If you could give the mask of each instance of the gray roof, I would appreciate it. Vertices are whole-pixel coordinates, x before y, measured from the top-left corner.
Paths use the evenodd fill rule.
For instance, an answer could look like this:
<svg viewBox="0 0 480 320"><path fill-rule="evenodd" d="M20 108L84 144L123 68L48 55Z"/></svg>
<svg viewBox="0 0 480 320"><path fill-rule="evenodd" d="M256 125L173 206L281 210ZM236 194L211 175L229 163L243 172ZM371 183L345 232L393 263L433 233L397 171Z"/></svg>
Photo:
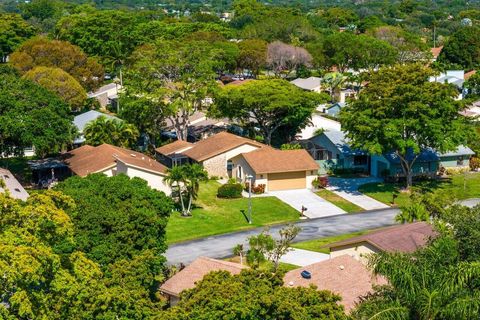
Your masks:
<svg viewBox="0 0 480 320"><path fill-rule="evenodd" d="M25 201L29 196L29 195L18 181L9 170L2 168L0 168L0 179L4 181L6 186L6 189L9 190L10 196L16 199L19 199ZM4 193L4 189L0 187L0 193Z"/></svg>
<svg viewBox="0 0 480 320"><path fill-rule="evenodd" d="M300 88L307 90L312 90L320 86L321 84L321 78L317 77L311 77L307 78L298 78L290 82Z"/></svg>
<svg viewBox="0 0 480 320"><path fill-rule="evenodd" d="M325 131L324 134L337 148L341 153L348 155L362 155L366 154L366 153L360 150L352 150L348 144L348 140L345 135L346 134L342 131Z"/></svg>
<svg viewBox="0 0 480 320"><path fill-rule="evenodd" d="M91 110L89 111L81 114L74 117L74 121L73 122L76 127L77 127L79 132L83 132L84 129L86 125L87 124L92 121L96 120L98 117L103 116L108 117L106 118L110 119L122 120L118 118L117 117L99 112L95 110Z"/></svg>
<svg viewBox="0 0 480 320"><path fill-rule="evenodd" d="M437 154L441 157L458 156L470 156L475 154L469 147L461 145L454 151L452 151L444 153L441 153Z"/></svg>

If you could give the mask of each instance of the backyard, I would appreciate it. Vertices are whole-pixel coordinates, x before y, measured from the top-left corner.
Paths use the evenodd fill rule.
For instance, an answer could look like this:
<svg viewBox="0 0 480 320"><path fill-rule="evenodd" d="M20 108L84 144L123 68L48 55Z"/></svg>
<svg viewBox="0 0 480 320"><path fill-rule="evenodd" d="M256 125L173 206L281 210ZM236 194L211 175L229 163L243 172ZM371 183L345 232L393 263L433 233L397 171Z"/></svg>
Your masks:
<svg viewBox="0 0 480 320"><path fill-rule="evenodd" d="M427 191L431 191L442 190L454 196L460 200L471 198L476 198L480 197L480 173L469 173L465 174L454 175L444 179L418 182L414 183L414 188ZM371 183L360 186L359 191L379 201L392 206L393 194L396 194L395 205L402 207L410 202L409 192L403 192L401 191L405 184L381 183Z"/></svg>
<svg viewBox="0 0 480 320"><path fill-rule="evenodd" d="M252 224L248 224L248 199L244 198L236 199L223 199L217 198L217 190L220 185L217 181L209 181L201 184L198 198L195 202L196 207L192 212L192 217L181 217L179 212L173 212L169 220L167 227L167 243L173 243L203 237L273 224L291 221L298 221L300 213L275 197L262 197L252 198ZM244 209L244 214L240 211Z"/></svg>

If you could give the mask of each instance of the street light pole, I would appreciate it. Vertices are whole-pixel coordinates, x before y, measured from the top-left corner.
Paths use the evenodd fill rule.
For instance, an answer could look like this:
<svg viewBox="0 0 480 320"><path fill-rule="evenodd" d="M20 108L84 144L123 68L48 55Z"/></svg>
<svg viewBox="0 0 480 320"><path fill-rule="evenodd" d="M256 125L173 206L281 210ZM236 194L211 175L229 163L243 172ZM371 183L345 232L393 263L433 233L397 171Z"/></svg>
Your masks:
<svg viewBox="0 0 480 320"><path fill-rule="evenodd" d="M249 175L246 176L248 177L246 177L249 183L249 199L248 206L249 220L249 224L252 224L252 202L251 198L252 180L253 176Z"/></svg>

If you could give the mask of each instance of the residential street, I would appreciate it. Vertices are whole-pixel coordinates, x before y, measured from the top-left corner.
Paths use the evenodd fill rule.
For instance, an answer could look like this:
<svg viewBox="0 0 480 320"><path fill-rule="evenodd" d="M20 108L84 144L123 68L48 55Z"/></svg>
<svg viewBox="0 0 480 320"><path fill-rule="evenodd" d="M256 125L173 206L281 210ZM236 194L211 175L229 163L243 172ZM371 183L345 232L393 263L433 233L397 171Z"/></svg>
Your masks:
<svg viewBox="0 0 480 320"><path fill-rule="evenodd" d="M382 227L394 224L394 218L400 209L392 208L387 209L376 210L355 214L347 214L314 219L301 221L296 223L302 230L295 240L297 242L324 237L349 233L357 231ZM171 245L166 253L167 260L169 264L176 264L181 263L188 264L201 255L214 258L224 258L232 255L232 248L239 243L245 243L247 238L262 231L263 227L240 232L221 235ZM270 228L272 234L275 235L285 225L278 225Z"/></svg>

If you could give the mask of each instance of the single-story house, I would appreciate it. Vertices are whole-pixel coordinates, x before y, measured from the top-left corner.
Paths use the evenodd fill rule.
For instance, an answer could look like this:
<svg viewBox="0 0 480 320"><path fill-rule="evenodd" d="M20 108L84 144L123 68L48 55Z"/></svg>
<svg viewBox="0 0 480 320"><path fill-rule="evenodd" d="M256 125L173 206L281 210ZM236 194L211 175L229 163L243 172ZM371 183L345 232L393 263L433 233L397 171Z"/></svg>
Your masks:
<svg viewBox="0 0 480 320"><path fill-rule="evenodd" d="M14 176L10 171L4 168L0 168L0 193L5 193L6 190L12 198L21 200L26 201L29 195L20 183Z"/></svg>
<svg viewBox="0 0 480 320"><path fill-rule="evenodd" d="M154 189L165 192L168 196L171 192L170 186L164 180L167 172L167 168L155 160L141 153L107 144L103 144L96 147L87 145L77 148L68 152L63 155L64 161L71 170L73 174L84 177L92 173L102 173L108 176L111 176L123 173L131 178L136 177L146 180L149 186Z"/></svg>
<svg viewBox="0 0 480 320"><path fill-rule="evenodd" d="M293 80L289 82L300 88L304 90L320 93L321 91L321 83L322 79L318 77L311 77L307 78L298 78L294 80Z"/></svg>
<svg viewBox="0 0 480 320"><path fill-rule="evenodd" d="M122 121L122 120L114 116L94 110L89 111L85 112L74 117L73 123L77 129L79 136L74 140L73 144L79 146L85 142L85 138L84 137L83 132L87 124L93 121L102 116L106 117L108 119Z"/></svg>
<svg viewBox="0 0 480 320"><path fill-rule="evenodd" d="M367 267L355 259L348 255L343 255L287 272L284 277L284 286L289 287L308 287L314 284L318 290L328 290L339 295L342 299L339 303L343 305L347 313L351 311L362 296L364 296L373 291L373 286L386 284L387 282L384 277L374 275ZM302 271L308 271L312 277L306 278L302 276Z"/></svg>
<svg viewBox="0 0 480 320"><path fill-rule="evenodd" d="M208 138L192 144L176 141L156 149L157 158L165 165L171 166L188 162L201 164L206 170L210 176L225 177L231 177L232 165L231 159L240 154L250 152L262 148L270 148L270 147L256 141L242 137L226 132L221 132Z"/></svg>
<svg viewBox="0 0 480 320"><path fill-rule="evenodd" d="M403 176L403 172L401 167L399 158L393 153L382 155L371 155L361 150L355 149L351 149L343 131L327 131L310 139L309 148L310 153L320 166L319 174L324 174L330 171L341 169L368 173L377 177L393 177L398 178ZM475 153L469 148L464 146L460 146L452 152L440 153L430 149L423 150L415 162L413 168L413 175L435 175L441 167L448 169L469 169L469 159Z"/></svg>
<svg viewBox="0 0 480 320"><path fill-rule="evenodd" d="M459 100L463 99L464 95L464 90L465 74L464 70L449 70L436 76L433 76L429 78L430 83L431 82L436 82L445 84L445 83L449 84L453 84L458 89L459 93L459 94L456 99Z"/></svg>
<svg viewBox="0 0 480 320"><path fill-rule="evenodd" d="M233 165L232 176L245 183L250 176L254 185L265 184L265 192L272 191L294 189L304 189L312 187L312 182L318 175L319 166L305 150L278 150L271 148L264 148L250 152L239 154L231 159Z"/></svg>
<svg viewBox="0 0 480 320"><path fill-rule="evenodd" d="M119 84L115 83L111 83L101 87L94 92L92 92L88 93L88 98L95 98L99 103L102 108L104 108L108 105L112 105L115 107L118 99L118 95L121 90L122 86Z"/></svg>
<svg viewBox="0 0 480 320"><path fill-rule="evenodd" d="M383 252L390 252L411 253L426 245L430 238L434 237L436 234L431 224L424 222L414 222L416 223L404 224L385 228L362 235L341 241L335 242L325 246L330 249L330 257L334 258L347 255L365 264L367 263L369 254Z"/></svg>
<svg viewBox="0 0 480 320"><path fill-rule="evenodd" d="M177 273L160 286L160 291L168 300L172 306L178 303L181 292L185 290L194 288L197 282L201 281L205 275L211 272L218 271L227 271L232 274L239 274L244 269L249 267L240 264L226 261L203 257L199 257L189 265Z"/></svg>

